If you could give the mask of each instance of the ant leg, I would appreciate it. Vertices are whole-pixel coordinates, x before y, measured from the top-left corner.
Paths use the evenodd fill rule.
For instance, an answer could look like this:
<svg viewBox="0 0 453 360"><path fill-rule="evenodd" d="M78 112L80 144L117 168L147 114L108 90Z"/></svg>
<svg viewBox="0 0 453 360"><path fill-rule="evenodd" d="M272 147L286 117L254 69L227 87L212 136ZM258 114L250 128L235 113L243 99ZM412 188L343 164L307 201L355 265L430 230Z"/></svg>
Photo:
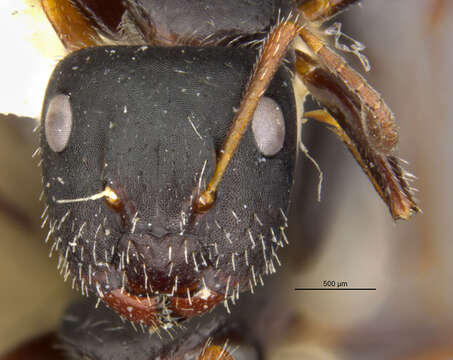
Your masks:
<svg viewBox="0 0 453 360"><path fill-rule="evenodd" d="M59 342L57 333L51 332L32 339L22 344L16 348L0 356L0 360L10 360L33 359L45 359L62 360L67 359L63 350L64 349L58 348Z"/></svg>
<svg viewBox="0 0 453 360"><path fill-rule="evenodd" d="M376 174L374 173L370 163L363 159L361 153L350 137L346 133L339 124L328 111L323 109L324 110L316 110L304 113L304 118L308 118L313 119L328 125L330 130L336 134L347 147L368 177L379 195L388 203L385 195L384 190L380 184L379 178L380 174ZM395 216L394 212L391 207L392 216L396 217L402 217L400 216ZM383 175L387 175L386 171ZM393 180L391 176L390 180ZM385 166L385 159L384 164Z"/></svg>
<svg viewBox="0 0 453 360"><path fill-rule="evenodd" d="M297 7L306 19L310 21L319 21L323 22L337 15L342 11L352 4L360 2L358 0L299 0Z"/></svg>
<svg viewBox="0 0 453 360"><path fill-rule="evenodd" d="M320 21L324 22L330 18L335 16L346 8L350 5L354 3L358 3L359 0L299 0L297 5L298 9L308 21Z"/></svg>
<svg viewBox="0 0 453 360"><path fill-rule="evenodd" d="M304 27L300 32L301 37L312 52L311 55L296 49L296 72L314 98L324 106L326 111L308 113L307 116L328 124L346 145L369 178L379 194L387 204L393 217L397 219L408 219L413 213L420 210L413 198L412 192L408 182L409 175L401 167L396 157L392 155L398 140L393 115L390 110L375 90L338 55L330 49L317 37Z"/></svg>
<svg viewBox="0 0 453 360"><path fill-rule="evenodd" d="M348 65L345 60L328 47L324 42L308 29L304 28L300 30L300 34L303 40L318 59L324 69L334 77L338 78L347 89L356 99L359 104L363 116L360 118L360 124L354 124L353 130L361 127L371 145L383 153L388 154L392 153L398 141L398 136L394 116L390 109L378 93L369 85L365 79ZM303 61L303 54L299 52L299 61Z"/></svg>
<svg viewBox="0 0 453 360"><path fill-rule="evenodd" d="M86 47L100 45L102 41L97 31L91 22L82 12L79 7L75 6L71 0L41 0L41 5L48 18L63 44L68 51L74 51Z"/></svg>
<svg viewBox="0 0 453 360"><path fill-rule="evenodd" d="M73 4L81 11L90 22L92 24L105 35L114 38L120 31L120 27L123 16L127 10L127 6L123 0L72 0Z"/></svg>

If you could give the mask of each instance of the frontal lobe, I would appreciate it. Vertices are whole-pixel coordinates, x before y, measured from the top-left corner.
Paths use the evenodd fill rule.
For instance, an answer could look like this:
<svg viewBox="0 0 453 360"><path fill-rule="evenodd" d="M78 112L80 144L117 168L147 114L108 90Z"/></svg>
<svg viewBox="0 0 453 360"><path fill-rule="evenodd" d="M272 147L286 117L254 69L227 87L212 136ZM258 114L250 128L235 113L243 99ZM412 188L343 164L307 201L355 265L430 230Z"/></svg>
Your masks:
<svg viewBox="0 0 453 360"><path fill-rule="evenodd" d="M125 318L152 326L159 326L209 311L219 302L235 301L241 292L254 289L263 279L263 275L275 272L279 262L277 251L285 242L286 211L288 206L296 149L296 117L290 77L283 69L278 73L265 96L280 108L279 123L284 122L284 135L276 135L277 144L270 153L263 153L253 129L247 131L222 181L214 207L204 215L193 211L193 200L206 185L215 168L216 154L224 140L256 56L253 51L221 48L177 48L107 47L82 50L71 55L58 65L48 86L42 117L54 111L55 99L64 99L72 114L70 130L63 146L53 146L46 121L41 135L44 187L47 202L50 231L60 255L59 268L65 277L71 276L74 284L85 294L94 293Z"/></svg>

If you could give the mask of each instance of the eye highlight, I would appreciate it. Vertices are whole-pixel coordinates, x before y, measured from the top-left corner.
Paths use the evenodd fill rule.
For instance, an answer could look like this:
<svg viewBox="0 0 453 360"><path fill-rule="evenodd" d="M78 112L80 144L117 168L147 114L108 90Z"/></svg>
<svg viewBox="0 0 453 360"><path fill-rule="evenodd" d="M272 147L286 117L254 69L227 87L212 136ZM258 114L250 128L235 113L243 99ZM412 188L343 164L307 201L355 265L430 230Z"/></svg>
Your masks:
<svg viewBox="0 0 453 360"><path fill-rule="evenodd" d="M71 105L69 101L69 96L62 94L60 94L55 96L50 100L44 120L45 136L47 142L51 150L55 152L60 152L64 150L68 144L72 128L72 114Z"/></svg>
<svg viewBox="0 0 453 360"><path fill-rule="evenodd" d="M274 156L282 149L285 137L285 123L282 111L278 104L272 99L268 97L262 97L259 102L252 119L252 125L251 123L252 130L256 144L260 152L265 156Z"/></svg>
<svg viewBox="0 0 453 360"><path fill-rule="evenodd" d="M114 190L108 186L106 186L103 193L104 193L104 198L106 202L109 206L115 210L119 211L122 207L122 203L120 198Z"/></svg>

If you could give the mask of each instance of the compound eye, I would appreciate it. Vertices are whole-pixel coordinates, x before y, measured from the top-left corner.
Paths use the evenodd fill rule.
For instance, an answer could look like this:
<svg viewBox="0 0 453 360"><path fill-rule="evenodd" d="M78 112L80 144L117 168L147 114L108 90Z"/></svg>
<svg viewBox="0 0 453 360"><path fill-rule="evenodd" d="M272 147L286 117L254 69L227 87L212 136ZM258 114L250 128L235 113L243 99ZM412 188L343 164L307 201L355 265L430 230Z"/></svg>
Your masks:
<svg viewBox="0 0 453 360"><path fill-rule="evenodd" d="M263 155L268 157L276 155L283 147L285 136L285 123L282 111L278 104L273 99L266 97L262 97L259 102L252 119L252 132L253 132L256 144L259 150Z"/></svg>
<svg viewBox="0 0 453 360"><path fill-rule="evenodd" d="M46 140L51 150L55 152L60 152L64 150L68 144L72 128L72 113L71 106L68 95L60 94L55 96L50 100L44 122Z"/></svg>

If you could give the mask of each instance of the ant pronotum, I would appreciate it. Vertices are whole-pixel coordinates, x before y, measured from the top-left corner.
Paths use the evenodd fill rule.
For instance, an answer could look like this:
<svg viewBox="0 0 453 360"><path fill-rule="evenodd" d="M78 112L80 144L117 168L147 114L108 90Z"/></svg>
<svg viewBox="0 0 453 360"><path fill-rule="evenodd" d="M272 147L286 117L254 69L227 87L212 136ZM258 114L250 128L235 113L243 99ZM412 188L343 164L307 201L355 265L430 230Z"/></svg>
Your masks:
<svg viewBox="0 0 453 360"><path fill-rule="evenodd" d="M287 210L299 140L297 112L307 94L311 94L324 109L302 114L327 124L344 142L388 206L393 217L406 219L419 210L413 199L404 171L393 154L398 139L393 114L376 91L335 52L326 42L320 26L356 0L282 0L262 1L164 0L40 0L44 10L70 55L57 65L48 87L42 115L41 148L46 205L45 216L54 242L51 248L59 251L59 271L86 295L92 294L123 317L158 334L143 348L137 344L121 349L122 338L96 334L115 351L115 358L164 356L175 358L184 354L201 359L232 357L215 342L229 333L228 318L215 307L221 302L228 310L243 291L252 291L280 262L276 251L286 243ZM90 334L98 330L88 324L85 333L75 333L66 321L62 334L70 353L91 358L111 357L97 353L100 347ZM111 313L78 305L67 313L79 317L74 326L90 319L116 321ZM358 42L344 49L355 52L367 66ZM339 48L340 27L330 29ZM174 337L163 339L162 331L167 331Z"/></svg>

